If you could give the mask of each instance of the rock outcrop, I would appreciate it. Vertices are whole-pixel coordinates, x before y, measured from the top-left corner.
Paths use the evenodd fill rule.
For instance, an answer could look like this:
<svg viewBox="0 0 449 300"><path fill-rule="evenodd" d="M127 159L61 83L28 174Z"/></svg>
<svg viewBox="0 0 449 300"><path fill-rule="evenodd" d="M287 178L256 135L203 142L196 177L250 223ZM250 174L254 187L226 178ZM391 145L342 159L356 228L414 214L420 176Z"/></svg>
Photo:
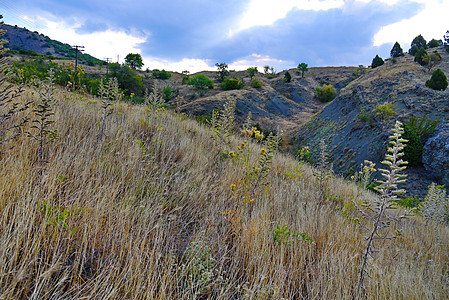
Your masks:
<svg viewBox="0 0 449 300"><path fill-rule="evenodd" d="M434 136L429 139L426 143L424 147L423 154L423 162L426 170L432 178L440 181L447 186L449 186L449 123L439 127Z"/></svg>

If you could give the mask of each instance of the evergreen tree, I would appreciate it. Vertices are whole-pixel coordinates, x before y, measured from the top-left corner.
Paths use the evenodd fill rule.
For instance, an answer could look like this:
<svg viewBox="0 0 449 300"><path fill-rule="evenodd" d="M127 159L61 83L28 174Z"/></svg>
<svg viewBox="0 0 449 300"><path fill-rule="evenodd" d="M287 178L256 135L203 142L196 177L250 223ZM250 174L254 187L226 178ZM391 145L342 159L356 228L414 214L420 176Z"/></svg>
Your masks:
<svg viewBox="0 0 449 300"><path fill-rule="evenodd" d="M421 48L416 52L415 56L414 61L419 63L419 64L423 66L427 64L429 60L427 51L423 48Z"/></svg>
<svg viewBox="0 0 449 300"><path fill-rule="evenodd" d="M284 79L283 80L288 83L289 82L290 82L292 77L291 76L291 75L287 70L284 76Z"/></svg>
<svg viewBox="0 0 449 300"><path fill-rule="evenodd" d="M300 77L304 77L304 73L308 71L308 64L304 63L300 63L297 68L298 68L298 70L302 72L302 76Z"/></svg>
<svg viewBox="0 0 449 300"><path fill-rule="evenodd" d="M398 42L396 42L393 47L390 53L390 56L394 58L399 57L404 55L403 50Z"/></svg>
<svg viewBox="0 0 449 300"><path fill-rule="evenodd" d="M426 81L426 86L432 89L437 90L443 91L447 88L448 84L448 81L446 76L442 70L438 69L433 72L431 79Z"/></svg>
<svg viewBox="0 0 449 300"><path fill-rule="evenodd" d="M411 44L411 48L409 51L409 52L411 55L415 55L418 50L422 48L425 49L427 49L427 43L425 39L424 39L422 35L418 35L418 36L414 38Z"/></svg>
<svg viewBox="0 0 449 300"><path fill-rule="evenodd" d="M377 54L376 57L373 59L371 67L374 69L375 68L384 64L384 60L380 57Z"/></svg>

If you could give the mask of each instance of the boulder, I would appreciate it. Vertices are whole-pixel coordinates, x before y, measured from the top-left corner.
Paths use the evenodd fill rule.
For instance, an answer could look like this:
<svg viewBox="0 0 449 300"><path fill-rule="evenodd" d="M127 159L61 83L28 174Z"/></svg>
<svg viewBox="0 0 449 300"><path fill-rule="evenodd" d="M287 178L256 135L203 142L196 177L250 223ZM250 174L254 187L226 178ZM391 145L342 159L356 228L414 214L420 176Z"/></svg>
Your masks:
<svg viewBox="0 0 449 300"><path fill-rule="evenodd" d="M428 140L424 146L422 159L424 166L426 170L432 178L440 181L447 186L449 186L449 123L438 127L434 135Z"/></svg>

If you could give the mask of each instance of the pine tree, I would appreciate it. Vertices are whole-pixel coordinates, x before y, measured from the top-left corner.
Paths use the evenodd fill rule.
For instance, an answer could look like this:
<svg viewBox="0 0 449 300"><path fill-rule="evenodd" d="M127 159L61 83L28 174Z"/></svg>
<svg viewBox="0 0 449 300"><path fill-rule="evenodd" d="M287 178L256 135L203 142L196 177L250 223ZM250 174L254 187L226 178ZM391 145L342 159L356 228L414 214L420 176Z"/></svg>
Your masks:
<svg viewBox="0 0 449 300"><path fill-rule="evenodd" d="M396 42L393 47L390 53L390 56L393 58L399 57L404 55L403 50L398 42Z"/></svg>
<svg viewBox="0 0 449 300"><path fill-rule="evenodd" d="M442 70L440 69L436 69L433 73L430 80L427 80L426 85L428 87L432 89L437 90L443 91L447 88L448 84L448 81L446 76Z"/></svg>
<svg viewBox="0 0 449 300"><path fill-rule="evenodd" d="M375 68L384 64L384 60L380 57L378 56L380 55L375 55L377 56L373 59L371 67L374 69Z"/></svg>

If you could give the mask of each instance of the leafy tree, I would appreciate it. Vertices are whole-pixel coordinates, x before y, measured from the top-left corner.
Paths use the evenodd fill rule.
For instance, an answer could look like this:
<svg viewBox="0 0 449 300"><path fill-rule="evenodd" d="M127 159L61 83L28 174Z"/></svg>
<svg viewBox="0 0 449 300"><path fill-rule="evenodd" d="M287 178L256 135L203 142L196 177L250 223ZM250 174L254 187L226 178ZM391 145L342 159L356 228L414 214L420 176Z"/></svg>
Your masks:
<svg viewBox="0 0 449 300"><path fill-rule="evenodd" d="M431 53L425 58L427 66L428 66L428 70L430 73L431 68L435 65L440 61L441 61L441 55L435 49L435 51Z"/></svg>
<svg viewBox="0 0 449 300"><path fill-rule="evenodd" d="M276 76L276 72L274 68L275 67L271 67L267 65L265 65L264 68L264 74L267 75L269 76L267 77L274 78Z"/></svg>
<svg viewBox="0 0 449 300"><path fill-rule="evenodd" d="M300 63L297 68L298 68L298 69L301 73L301 77L304 77L304 73L308 71L308 64L304 63Z"/></svg>
<svg viewBox="0 0 449 300"><path fill-rule="evenodd" d="M200 94L203 94L205 90L209 89L213 89L214 87L213 81L203 74L198 74L196 75L190 79L188 84L193 86Z"/></svg>
<svg viewBox="0 0 449 300"><path fill-rule="evenodd" d="M247 72L250 77L251 81L252 80L254 76L258 73L257 67L251 67L247 69Z"/></svg>
<svg viewBox="0 0 449 300"><path fill-rule="evenodd" d="M251 83L251 86L254 88L261 88L262 86L261 82L256 78L254 78Z"/></svg>
<svg viewBox="0 0 449 300"><path fill-rule="evenodd" d="M325 102L329 102L333 100L336 97L337 93L336 89L331 85L323 85L321 88L317 87L316 89L317 93L317 97L320 101Z"/></svg>
<svg viewBox="0 0 449 300"><path fill-rule="evenodd" d="M138 54L129 53L125 58L125 63L130 67L135 70L137 69L141 69L143 65L142 55L141 57L141 55L137 53Z"/></svg>
<svg viewBox="0 0 449 300"><path fill-rule="evenodd" d="M418 50L422 48L425 49L427 49L427 43L425 39L424 39L422 35L418 35L418 36L414 38L411 44L411 48L409 51L409 52L411 55L415 55Z"/></svg>
<svg viewBox="0 0 449 300"><path fill-rule="evenodd" d="M417 166L422 164L422 154L424 145L423 138L426 138L430 133L434 131L438 124L439 120L432 120L426 116L418 118L419 117L412 116L408 120L404 122L404 133L403 137L408 141L406 146L404 150L404 159L408 162L410 166Z"/></svg>
<svg viewBox="0 0 449 300"><path fill-rule="evenodd" d="M396 42L393 47L390 53L390 56L393 58L399 57L404 55L403 50L398 42Z"/></svg>
<svg viewBox="0 0 449 300"><path fill-rule="evenodd" d="M190 72L186 70L187 71L182 71L183 78L182 79L182 84L187 84L189 82L190 78Z"/></svg>
<svg viewBox="0 0 449 300"><path fill-rule="evenodd" d="M126 95L130 95L133 92L136 96L143 95L144 90L143 81L139 75L136 70L133 69L126 65L121 65L117 63L111 63L109 65L111 77L116 77L118 81L120 89L124 91Z"/></svg>
<svg viewBox="0 0 449 300"><path fill-rule="evenodd" d="M162 93L163 91L163 99L166 101L170 100L173 97L172 88L170 85L168 85L164 87Z"/></svg>
<svg viewBox="0 0 449 300"><path fill-rule="evenodd" d="M284 76L284 79L283 80L288 83L289 82L290 82L292 77L291 76L291 75L287 70Z"/></svg>
<svg viewBox="0 0 449 300"><path fill-rule="evenodd" d="M448 84L448 81L446 76L442 70L438 69L433 72L433 73L430 79L426 81L426 86L432 89L437 90L443 91L447 88Z"/></svg>
<svg viewBox="0 0 449 300"><path fill-rule="evenodd" d="M217 73L218 71L217 78L219 82L223 82L225 78L229 75L228 65L225 63L216 63L215 65L217 68Z"/></svg>
<svg viewBox="0 0 449 300"><path fill-rule="evenodd" d="M427 51L423 48L420 48L415 54L415 56L414 61L419 63L419 64L423 66L427 64L428 60L428 55Z"/></svg>
<svg viewBox="0 0 449 300"><path fill-rule="evenodd" d="M372 62L371 66L373 69L384 64L384 60L378 55L376 55Z"/></svg>
<svg viewBox="0 0 449 300"><path fill-rule="evenodd" d="M443 45L443 44L442 40L440 40L432 39L432 40L428 42L427 47L429 48L433 48L438 47L442 45Z"/></svg>

